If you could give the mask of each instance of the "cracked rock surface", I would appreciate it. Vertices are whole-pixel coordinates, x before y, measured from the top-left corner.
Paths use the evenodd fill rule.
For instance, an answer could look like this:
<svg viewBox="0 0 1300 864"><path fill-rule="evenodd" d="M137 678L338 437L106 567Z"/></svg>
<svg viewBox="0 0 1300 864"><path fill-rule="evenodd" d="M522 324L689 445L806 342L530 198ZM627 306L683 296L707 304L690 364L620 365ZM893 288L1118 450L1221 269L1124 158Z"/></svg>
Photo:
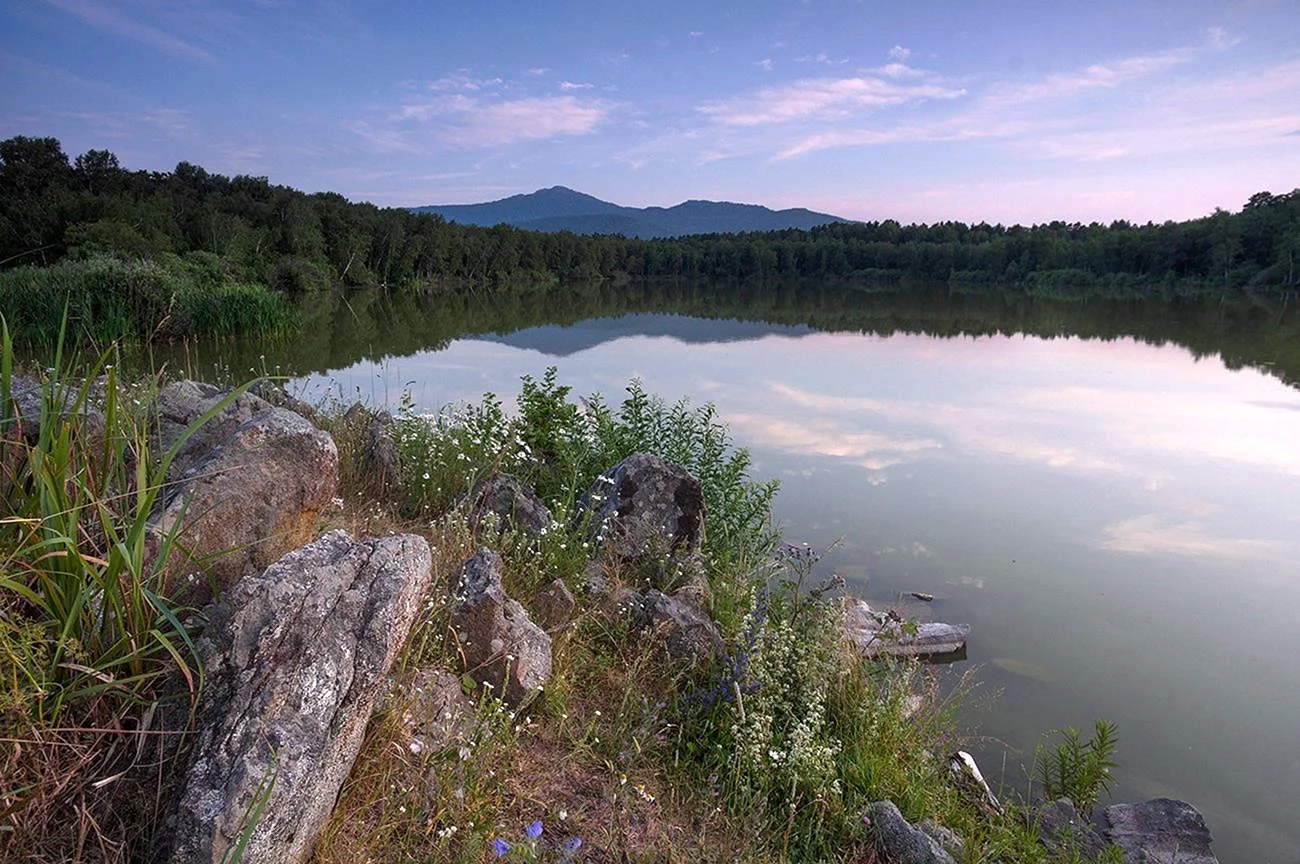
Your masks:
<svg viewBox="0 0 1300 864"><path fill-rule="evenodd" d="M177 802L171 829L161 834L174 838L174 845L156 858L173 862L218 862L236 844L259 800L266 799L242 860L277 862L307 861L360 747L367 722L430 584L431 553L424 538L404 535L357 541L344 531L333 531L278 561L260 575L243 578L213 610L209 626L196 645L207 677L196 725L199 731Z"/></svg>

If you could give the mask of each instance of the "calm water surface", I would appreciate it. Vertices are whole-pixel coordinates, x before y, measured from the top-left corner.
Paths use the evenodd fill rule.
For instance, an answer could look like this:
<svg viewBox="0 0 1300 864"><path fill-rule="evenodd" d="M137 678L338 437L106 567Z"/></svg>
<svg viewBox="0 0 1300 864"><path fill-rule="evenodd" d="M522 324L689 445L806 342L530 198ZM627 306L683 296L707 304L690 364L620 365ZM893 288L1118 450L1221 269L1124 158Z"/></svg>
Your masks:
<svg viewBox="0 0 1300 864"><path fill-rule="evenodd" d="M556 324L421 344L419 323L396 319L369 329L363 360L332 369L325 346L283 360L317 370L299 383L308 394L337 393L395 405L404 388L425 408L517 392L519 377L555 365L575 391L617 397L632 377L669 399L713 400L738 442L752 450L757 476L782 480L775 511L789 538L822 547L842 541L821 566L848 576L854 592L872 601L895 601L912 590L936 595L920 615L973 625L968 664L977 665L979 686L964 715L986 773L1020 785L1042 731L1107 718L1119 725L1117 801L1169 795L1195 802L1211 825L1221 861L1300 862L1300 394L1259 346L1290 341L1275 331L1252 333L1250 321L1220 326L1217 337L1186 336L1197 351L1130 338L1090 339L1070 335L1069 314L1048 305L1005 325L992 324L986 306L935 313L911 327L907 315L853 332L828 332L815 316L767 308L767 324L656 313L587 318L572 309ZM1146 310L1139 314L1161 328L1215 312ZM1094 307L1077 317L1140 315ZM401 331L404 342L385 348L384 327ZM1291 323L1295 315L1274 309L1259 318ZM908 329L981 335L925 335ZM274 346L263 363L280 363Z"/></svg>

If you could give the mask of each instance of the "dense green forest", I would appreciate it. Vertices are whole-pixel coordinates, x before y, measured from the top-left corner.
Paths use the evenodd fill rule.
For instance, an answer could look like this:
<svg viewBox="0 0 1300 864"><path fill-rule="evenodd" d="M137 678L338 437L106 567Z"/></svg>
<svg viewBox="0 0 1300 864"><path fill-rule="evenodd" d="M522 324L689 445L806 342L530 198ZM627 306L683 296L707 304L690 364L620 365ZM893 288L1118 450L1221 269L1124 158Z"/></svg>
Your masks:
<svg viewBox="0 0 1300 864"><path fill-rule="evenodd" d="M185 323L206 322L226 306L240 302L248 320L274 322L278 315L249 285L294 292L343 285L378 285L400 289L458 286L495 286L591 278L686 277L735 280L766 278L836 279L882 287L940 283L955 287L1061 294L1102 289L1129 295L1215 291L1290 292L1297 284L1296 260L1300 255L1300 189L1281 195L1258 192L1235 214L1222 210L1193 221L1145 225L1054 222L1030 227L947 222L904 226L892 220L828 225L808 230L647 240L463 226L430 215L348 201L336 193L304 193L259 177L217 175L184 161L169 172L129 170L108 150L90 150L70 161L57 138L18 137L0 142L0 269L0 297L15 310L24 291L29 306L44 305L79 285L87 293L150 279L149 309L109 310L123 320L118 329L146 331L170 280L194 286L185 310ZM35 270L61 265L55 276Z"/></svg>

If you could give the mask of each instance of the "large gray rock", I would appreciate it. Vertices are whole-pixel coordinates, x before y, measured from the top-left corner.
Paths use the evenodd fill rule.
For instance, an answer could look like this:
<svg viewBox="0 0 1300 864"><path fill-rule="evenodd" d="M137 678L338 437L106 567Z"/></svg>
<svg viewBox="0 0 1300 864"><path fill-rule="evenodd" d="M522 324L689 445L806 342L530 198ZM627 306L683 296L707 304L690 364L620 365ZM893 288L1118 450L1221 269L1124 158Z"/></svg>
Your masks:
<svg viewBox="0 0 1300 864"><path fill-rule="evenodd" d="M1217 864L1217 859L1210 847L1212 836L1201 814L1190 804L1175 799L1159 798L1140 803L1111 805L1103 810L1102 831L1104 837L1124 850L1129 864Z"/></svg>
<svg viewBox="0 0 1300 864"><path fill-rule="evenodd" d="M924 831L911 825L903 816L892 801L887 800L871 803L867 814L870 821L870 828L878 846L894 864L956 864L955 859L940 846L939 842Z"/></svg>
<svg viewBox="0 0 1300 864"><path fill-rule="evenodd" d="M518 481L514 476L506 473L497 473L477 484L469 494L473 522L477 525L482 523L489 514L494 514L502 527L511 527L531 536L536 536L547 530L553 520L551 512L532 489Z"/></svg>
<svg viewBox="0 0 1300 864"><path fill-rule="evenodd" d="M198 607L248 574L258 572L314 536L320 514L330 508L337 491L339 470L337 449L331 437L300 416L283 408L267 408L239 426L215 449L194 461L178 483L170 488L149 523L152 554L157 554L164 537L174 537L165 565L169 594L184 604Z"/></svg>
<svg viewBox="0 0 1300 864"><path fill-rule="evenodd" d="M195 430L181 447L168 471L168 480L175 480L181 477L196 463L227 439L235 430L258 414L273 406L248 390L230 399L230 391L205 382L183 380L164 387L157 395L155 406L158 417L157 451L160 455L170 449L199 418L224 400L228 400L221 410Z"/></svg>
<svg viewBox="0 0 1300 864"><path fill-rule="evenodd" d="M1098 856L1105 848L1105 842L1089 822L1080 816L1072 802L1066 797L1041 807L1035 817L1034 824L1041 843L1054 853L1064 853L1074 849L1090 860Z"/></svg>
<svg viewBox="0 0 1300 864"><path fill-rule="evenodd" d="M647 557L672 558L694 567L705 534L705 504L701 484L682 467L649 453L638 453L630 456L597 478L580 502L580 512L590 518L592 530L602 542L606 554L618 560L633 562ZM670 586L659 584L653 586L666 591Z"/></svg>
<svg viewBox="0 0 1300 864"><path fill-rule="evenodd" d="M923 657L939 661L963 658L971 626L965 624L955 625L939 623L918 623L914 633L909 633L905 623L887 614L875 611L864 601L846 597L844 605L844 628L846 637L859 652L868 657L888 656Z"/></svg>
<svg viewBox="0 0 1300 864"><path fill-rule="evenodd" d="M462 566L449 622L460 640L467 671L480 684L490 688L509 705L517 706L532 698L550 680L552 672L552 646L550 637L532 621L519 603L506 595L502 582L500 556L491 549L481 548Z"/></svg>
<svg viewBox="0 0 1300 864"><path fill-rule="evenodd" d="M675 660L691 665L703 664L723 651L723 642L714 622L693 604L679 597L666 595L652 588L644 596L643 610L648 616L649 622L662 636L667 654Z"/></svg>
<svg viewBox="0 0 1300 864"><path fill-rule="evenodd" d="M283 558L261 574L241 580L214 609L207 629L196 645L207 677L197 717L198 732L169 835L173 844L163 857L174 864L221 861L251 823L247 817L264 800L242 861L299 862L308 860L361 745L368 720L430 584L431 553L425 540L412 534L360 541L336 530Z"/></svg>

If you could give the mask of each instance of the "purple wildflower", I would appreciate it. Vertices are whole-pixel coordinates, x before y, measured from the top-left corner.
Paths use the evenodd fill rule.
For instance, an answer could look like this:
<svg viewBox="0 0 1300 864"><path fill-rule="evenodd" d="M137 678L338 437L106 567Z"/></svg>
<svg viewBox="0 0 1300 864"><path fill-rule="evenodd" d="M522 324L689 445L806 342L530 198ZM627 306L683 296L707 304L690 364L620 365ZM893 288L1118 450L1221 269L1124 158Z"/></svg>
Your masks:
<svg viewBox="0 0 1300 864"><path fill-rule="evenodd" d="M543 832L543 823L539 820L535 820L526 828L525 833L529 839L535 840L541 836Z"/></svg>
<svg viewBox="0 0 1300 864"><path fill-rule="evenodd" d="M497 858L502 858L511 850L511 844L503 839L499 838L495 838L493 841L493 849Z"/></svg>

